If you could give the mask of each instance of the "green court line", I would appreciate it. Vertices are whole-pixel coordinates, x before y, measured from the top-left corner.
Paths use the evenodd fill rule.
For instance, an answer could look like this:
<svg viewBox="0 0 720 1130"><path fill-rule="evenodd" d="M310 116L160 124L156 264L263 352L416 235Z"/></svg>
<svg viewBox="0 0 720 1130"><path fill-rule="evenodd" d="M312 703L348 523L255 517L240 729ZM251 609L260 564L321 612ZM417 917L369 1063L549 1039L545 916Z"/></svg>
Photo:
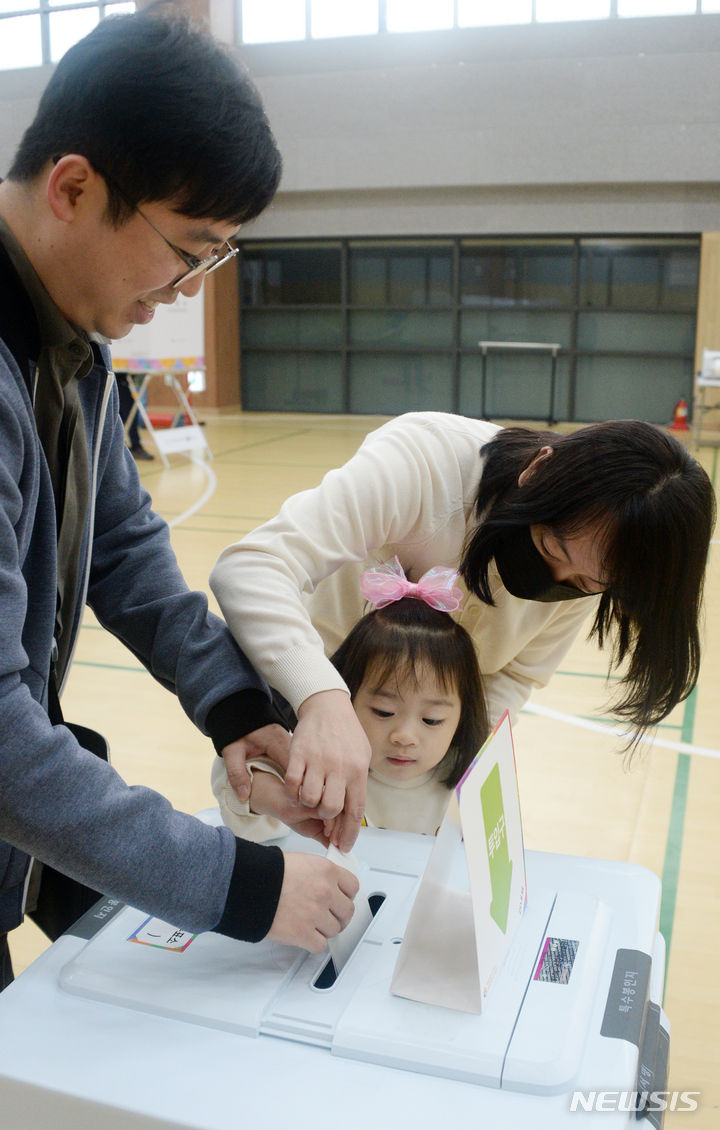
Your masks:
<svg viewBox="0 0 720 1130"><path fill-rule="evenodd" d="M576 677L583 678L608 680L608 676L607 674L565 670L558 670L554 674L570 677Z"/></svg>
<svg viewBox="0 0 720 1130"><path fill-rule="evenodd" d="M245 443L228 448L223 451L213 453L213 461L253 448L283 441L289 438L295 438L306 434L312 429L308 427L289 432L285 435L270 439L268 438ZM168 469L161 464L152 468L145 467L142 480L156 476ZM183 468L187 465L183 464Z"/></svg>
<svg viewBox="0 0 720 1130"><path fill-rule="evenodd" d="M667 980L677 896L691 764L691 755L680 753L678 757L662 875L662 893L659 929L666 943L666 961L663 993ZM691 744L693 740L697 701L697 685L685 701L681 738L684 743ZM713 485L717 468L717 449L715 449L713 463Z"/></svg>
<svg viewBox="0 0 720 1130"><path fill-rule="evenodd" d="M662 876L662 896L659 929L665 940L666 950L665 984L667 979L677 897L678 882L690 775L691 757L687 754L679 754L675 779ZM698 688L695 686L685 703L681 740L689 744L693 741ZM711 479L714 488L716 487L718 466L718 447L713 452Z"/></svg>
<svg viewBox="0 0 720 1130"><path fill-rule="evenodd" d="M659 928L666 944L666 959L663 994L667 981L671 946L677 898L678 883L690 773L691 759L688 754L679 754L674 785L662 876L662 893ZM696 692L694 689L686 706L686 715L689 724L683 727L683 741L691 741L694 718ZM690 699L694 701L690 707Z"/></svg>
<svg viewBox="0 0 720 1130"><path fill-rule="evenodd" d="M96 661L86 661L75 659L73 662L73 667L77 666L94 668L128 672L133 673L150 674L143 666L130 666L117 664L94 662Z"/></svg>
<svg viewBox="0 0 720 1130"><path fill-rule="evenodd" d="M214 527L206 526L194 527L184 524L180 527L177 527L173 532L177 534L198 533L218 533L239 539L246 532L251 532L252 527L248 527L247 531L241 530L233 530L227 527ZM167 511L163 516L167 518L171 515Z"/></svg>
<svg viewBox="0 0 720 1130"><path fill-rule="evenodd" d="M298 428L278 436L250 441L229 447L222 451L217 453L213 452L213 459L215 460L250 449L286 441L288 439L306 435L313 430L309 425L308 427Z"/></svg>

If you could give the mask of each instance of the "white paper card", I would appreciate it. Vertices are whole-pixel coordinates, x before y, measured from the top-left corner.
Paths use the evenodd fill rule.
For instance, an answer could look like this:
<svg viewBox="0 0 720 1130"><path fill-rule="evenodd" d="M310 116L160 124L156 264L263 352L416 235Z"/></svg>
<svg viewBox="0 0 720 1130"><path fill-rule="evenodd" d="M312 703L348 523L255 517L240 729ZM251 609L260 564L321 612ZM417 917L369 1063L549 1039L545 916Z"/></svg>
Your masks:
<svg viewBox="0 0 720 1130"><path fill-rule="evenodd" d="M457 788L474 916L479 979L485 997L503 961L524 912L526 897L524 849L514 753L509 715L506 713Z"/></svg>
<svg viewBox="0 0 720 1130"><path fill-rule="evenodd" d="M158 448L165 454L176 453L188 450L204 450L207 446L203 432L199 425L186 425L179 427L172 427L164 429L158 428L154 430L153 437Z"/></svg>
<svg viewBox="0 0 720 1130"><path fill-rule="evenodd" d="M358 879L360 886L354 899L355 911L349 923L338 935L328 940L328 948L334 964L336 975L338 975L358 945L372 919L372 914L368 901L368 896L364 881L364 874L361 865L352 853L343 853L331 844L327 851L327 857L331 862L352 872Z"/></svg>
<svg viewBox="0 0 720 1130"><path fill-rule="evenodd" d="M390 990L397 995L428 1003L478 1013L504 959L525 908L526 896L524 853L516 772L509 716L507 711L455 790L418 890L395 968ZM459 876L457 864L463 840L467 873Z"/></svg>

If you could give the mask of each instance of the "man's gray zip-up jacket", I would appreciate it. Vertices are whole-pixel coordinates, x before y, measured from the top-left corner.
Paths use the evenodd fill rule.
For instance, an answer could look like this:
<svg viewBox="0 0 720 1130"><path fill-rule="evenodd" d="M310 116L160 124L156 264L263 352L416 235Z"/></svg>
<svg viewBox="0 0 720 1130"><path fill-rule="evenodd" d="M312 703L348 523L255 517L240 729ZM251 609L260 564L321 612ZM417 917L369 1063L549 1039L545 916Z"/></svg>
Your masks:
<svg viewBox="0 0 720 1130"><path fill-rule="evenodd" d="M57 553L55 508L47 462L38 440L30 394L40 338L33 310L4 249L0 246L0 935L20 924L26 873L32 856L87 885L192 932L214 930L251 941L263 937L272 923L283 882L283 857L279 850L238 841L226 827L214 828L173 809L166 799L145 787L128 787L109 764L82 748L64 725L52 726L46 710L57 596ZM83 541L81 579L73 632L77 633L85 601L105 628L119 638L163 685L176 694L187 714L218 748L276 719L267 688L237 647L223 623L209 612L204 594L188 591L171 548L167 525L152 509L125 444L108 352L95 347L95 366L79 383L90 463L90 504Z"/></svg>

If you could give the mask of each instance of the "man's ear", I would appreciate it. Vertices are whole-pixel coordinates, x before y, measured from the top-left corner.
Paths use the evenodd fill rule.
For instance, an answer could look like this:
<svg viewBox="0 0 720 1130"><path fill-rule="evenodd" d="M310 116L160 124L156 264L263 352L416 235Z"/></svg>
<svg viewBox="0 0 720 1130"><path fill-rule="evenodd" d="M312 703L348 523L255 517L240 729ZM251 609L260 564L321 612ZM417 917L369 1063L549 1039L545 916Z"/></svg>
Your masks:
<svg viewBox="0 0 720 1130"><path fill-rule="evenodd" d="M101 179L85 156L74 154L65 154L54 163L48 178L46 192L48 203L56 218L64 222L71 222L75 219L82 204L98 191Z"/></svg>
<svg viewBox="0 0 720 1130"><path fill-rule="evenodd" d="M522 487L531 479L539 468L554 454L554 450L552 446L544 445L530 463L521 473L518 479L518 486Z"/></svg>

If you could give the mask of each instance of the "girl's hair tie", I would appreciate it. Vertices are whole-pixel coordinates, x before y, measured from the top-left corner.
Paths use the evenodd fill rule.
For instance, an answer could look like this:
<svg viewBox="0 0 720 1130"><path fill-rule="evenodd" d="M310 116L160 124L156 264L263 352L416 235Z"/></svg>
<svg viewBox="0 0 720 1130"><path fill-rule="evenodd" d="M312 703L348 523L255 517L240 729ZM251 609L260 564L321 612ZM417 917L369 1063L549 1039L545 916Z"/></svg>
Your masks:
<svg viewBox="0 0 720 1130"><path fill-rule="evenodd" d="M448 567L436 566L427 571L416 584L408 580L396 555L391 561L369 568L360 577L360 589L362 594L375 608L381 608L408 596L422 600L430 606L440 611L451 612L458 610L462 604L463 593L455 584L458 577L458 571Z"/></svg>

